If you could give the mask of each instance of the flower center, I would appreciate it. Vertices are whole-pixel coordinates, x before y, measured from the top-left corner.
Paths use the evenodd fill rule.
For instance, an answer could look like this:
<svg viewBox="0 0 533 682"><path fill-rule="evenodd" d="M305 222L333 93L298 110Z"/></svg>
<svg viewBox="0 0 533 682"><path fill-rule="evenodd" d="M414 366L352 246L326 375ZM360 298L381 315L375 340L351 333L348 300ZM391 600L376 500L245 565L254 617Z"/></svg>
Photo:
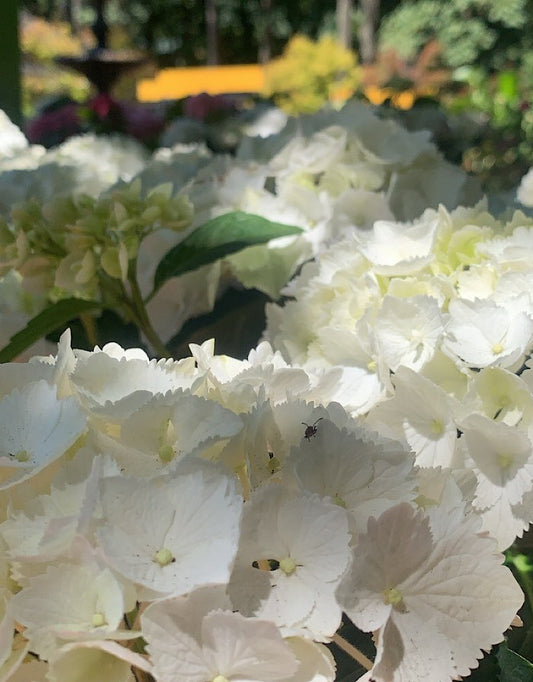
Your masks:
<svg viewBox="0 0 533 682"><path fill-rule="evenodd" d="M499 342L500 343L495 343L491 348L492 353L495 355L497 355L503 352L504 348L504 346Z"/></svg>
<svg viewBox="0 0 533 682"><path fill-rule="evenodd" d="M165 419L162 423L160 429L158 455L163 462L170 462L175 457L176 453L174 446L175 441L176 443L177 437L176 430L171 420L172 419Z"/></svg>
<svg viewBox="0 0 533 682"><path fill-rule="evenodd" d="M497 458L498 465L499 465L501 469L507 469L511 466L513 462L513 459L512 455L503 453L498 455Z"/></svg>
<svg viewBox="0 0 533 682"><path fill-rule="evenodd" d="M333 499L333 503L338 506L342 508L346 509L347 505L343 498L337 493L336 493Z"/></svg>
<svg viewBox="0 0 533 682"><path fill-rule="evenodd" d="M229 682L228 678L221 674L217 674L212 680L212 682Z"/></svg>
<svg viewBox="0 0 533 682"><path fill-rule="evenodd" d="M297 564L292 557L286 557L281 559L279 563L279 568L287 575L291 575L296 570Z"/></svg>
<svg viewBox="0 0 533 682"><path fill-rule="evenodd" d="M158 452L160 459L164 462L170 462L174 458L175 454L174 448L169 444L161 445Z"/></svg>
<svg viewBox="0 0 533 682"><path fill-rule="evenodd" d="M25 462L29 460L30 458L30 454L27 450L21 449L12 455L13 458L20 462Z"/></svg>
<svg viewBox="0 0 533 682"><path fill-rule="evenodd" d="M406 610L403 600L403 594L396 588L386 588L383 593L384 603L392 605L395 609L401 612L405 612Z"/></svg>
<svg viewBox="0 0 533 682"><path fill-rule="evenodd" d="M431 433L437 436L439 436L443 434L445 429L444 430L444 425L441 420L437 419L433 419L430 426Z"/></svg>
<svg viewBox="0 0 533 682"><path fill-rule="evenodd" d="M106 620L104 615L100 612L95 612L92 617L92 626L95 627L100 627L106 624Z"/></svg>
<svg viewBox="0 0 533 682"><path fill-rule="evenodd" d="M175 558L172 553L167 547L163 547L156 552L154 556L154 561L162 567L174 562Z"/></svg>

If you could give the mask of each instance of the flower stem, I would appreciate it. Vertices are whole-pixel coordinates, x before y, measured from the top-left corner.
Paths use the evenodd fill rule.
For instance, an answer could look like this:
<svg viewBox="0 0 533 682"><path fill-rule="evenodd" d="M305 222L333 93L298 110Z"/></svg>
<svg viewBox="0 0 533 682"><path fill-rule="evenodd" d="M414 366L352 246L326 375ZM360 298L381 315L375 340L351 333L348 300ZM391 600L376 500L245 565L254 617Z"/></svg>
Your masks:
<svg viewBox="0 0 533 682"><path fill-rule="evenodd" d="M140 289L136 277L136 260L130 265L130 274L128 278L128 282L130 286L131 296L131 300L135 313L137 323L140 329L145 335L159 357L167 358L171 357L171 353L162 341L153 327L147 313Z"/></svg>
<svg viewBox="0 0 533 682"><path fill-rule="evenodd" d="M337 633L333 636L332 640L335 644L349 655L368 671L373 667L373 662L354 646L347 641Z"/></svg>
<svg viewBox="0 0 533 682"><path fill-rule="evenodd" d="M97 328L95 322L94 316L90 313L80 313L80 320L86 335L89 346L93 348L97 346L98 342L97 333Z"/></svg>

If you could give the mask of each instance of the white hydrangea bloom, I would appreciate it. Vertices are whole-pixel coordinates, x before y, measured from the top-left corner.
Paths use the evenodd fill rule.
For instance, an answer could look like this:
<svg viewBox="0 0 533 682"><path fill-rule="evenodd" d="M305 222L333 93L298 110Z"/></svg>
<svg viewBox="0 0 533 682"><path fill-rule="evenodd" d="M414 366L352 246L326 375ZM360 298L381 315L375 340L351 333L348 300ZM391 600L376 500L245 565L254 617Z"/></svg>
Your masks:
<svg viewBox="0 0 533 682"><path fill-rule="evenodd" d="M476 368L495 366L512 369L520 366L525 354L533 343L533 318L518 309L516 305L503 307L489 300L466 301L457 299L450 302L449 311L450 316L443 342L443 350L468 366Z"/></svg>
<svg viewBox="0 0 533 682"><path fill-rule="evenodd" d="M511 519L513 506L518 505L533 487L533 449L530 439L525 433L502 422L497 422L478 414L472 414L460 423L468 457L466 464L475 474L477 481L473 503L474 507L483 513L487 510L492 510ZM497 539L500 548L505 549L513 540L515 536L522 534L523 522L516 522L506 528L500 524L493 528L488 528L491 535Z"/></svg>
<svg viewBox="0 0 533 682"><path fill-rule="evenodd" d="M517 198L519 202L525 206L533 206L533 169L530 169L522 178L519 186L517 192Z"/></svg>
<svg viewBox="0 0 533 682"><path fill-rule="evenodd" d="M414 296L408 299L395 298L388 296L384 299L375 321L376 342L380 353L391 370L395 371L402 365L418 371L434 356L444 330L444 321L438 303L434 298L427 296Z"/></svg>
<svg viewBox="0 0 533 682"><path fill-rule="evenodd" d="M414 499L416 479L412 469L413 464L411 454L397 441L390 441L372 432L359 429L353 432L339 428L326 419L321 419L316 425L316 433L308 438L304 438L298 447L293 447L284 474L289 481L294 475L302 489L330 498L334 503L349 511L351 530L355 533L365 529L370 516L377 516L396 503Z"/></svg>
<svg viewBox="0 0 533 682"><path fill-rule="evenodd" d="M421 467L453 467L457 436L457 429L455 413L459 408L455 400L436 384L405 366L401 366L396 372L393 379L395 391L391 400L379 404L369 412L366 422L382 433L389 432L394 433L398 437L404 436L416 456L416 464Z"/></svg>
<svg viewBox="0 0 533 682"><path fill-rule="evenodd" d="M421 220L412 224L406 224L382 221L376 221L370 233L358 237L361 252L372 264L374 272L381 275L407 275L422 269L434 259L433 247L437 226L437 219L422 218Z"/></svg>
<svg viewBox="0 0 533 682"><path fill-rule="evenodd" d="M4 111L0 109L0 157L11 157L16 156L18 152L27 148L28 146L28 141L20 129L12 122Z"/></svg>
<svg viewBox="0 0 533 682"><path fill-rule="evenodd" d="M81 401L88 409L110 421L120 422L156 395L190 384L190 379L176 371L180 364L170 361L160 361L150 360L144 351L137 349L125 351L117 344L107 344L101 349L97 348L92 352L78 353L77 364L69 378Z"/></svg>
<svg viewBox="0 0 533 682"><path fill-rule="evenodd" d="M280 485L269 484L257 489L245 506L239 551L229 587L229 593L235 608L247 615L252 615L274 621L286 636L298 634L309 636L318 641L327 641L340 625L341 611L334 596L334 591L349 562L349 538L347 514L341 507L311 494L291 494Z"/></svg>
<svg viewBox="0 0 533 682"><path fill-rule="evenodd" d="M132 670L132 666L149 673L152 669L145 657L113 641L100 640L94 641L90 640L65 644L56 650L50 660L46 682L62 682L73 679L88 680L92 679L97 675L99 682L133 682L137 679Z"/></svg>
<svg viewBox="0 0 533 682"><path fill-rule="evenodd" d="M193 395L189 392L179 390L155 395L123 421L118 428L120 433L114 438L97 438L97 442L119 462L124 473L139 477L150 476L161 471L175 458L205 450L215 443L225 442L236 435L242 428L242 420L230 410L224 408L215 401Z"/></svg>
<svg viewBox="0 0 533 682"><path fill-rule="evenodd" d="M219 682L241 679L251 682L271 682L290 680L298 668L298 660L273 623L257 618L247 618L231 610L231 605L224 593L223 587L213 586L197 590L189 596L157 602L149 606L142 616L142 629L153 664L153 673L157 682L204 682L208 680Z"/></svg>
<svg viewBox="0 0 533 682"><path fill-rule="evenodd" d="M123 614L134 607L134 603L127 603L122 585L108 568L100 562L84 560L82 564L64 563L49 566L46 573L31 578L28 585L15 595L8 606L13 619L25 627L24 636L30 641L31 649L46 661L63 641L98 639L130 639L138 636L134 631L121 629Z"/></svg>
<svg viewBox="0 0 533 682"><path fill-rule="evenodd" d="M369 520L367 533L360 536L358 544L354 549L353 565L338 590L338 598L345 611L357 626L366 631L378 631L377 654L371 677L375 682L412 682L423 681L446 682L468 674L486 649L502 640L504 631L510 624L523 601L523 595L509 570L502 565L502 557L494 552L493 541L477 533L478 523L474 516L465 517L461 505L454 508L438 507L428 516L405 503L391 508L378 518Z"/></svg>
<svg viewBox="0 0 533 682"><path fill-rule="evenodd" d="M20 389L14 389L0 401L0 470L2 474L1 488L10 487L36 474L65 454L86 429L86 418L79 406L73 398L58 399L56 387L42 380L30 383Z"/></svg>
<svg viewBox="0 0 533 682"><path fill-rule="evenodd" d="M182 460L173 475L166 474L164 478L142 481L120 477L109 478L102 481L101 501L106 522L98 532L98 539L106 560L119 572L138 585L141 598L181 595L203 584L228 581L238 542L242 500L236 492L236 483L214 466Z"/></svg>
<svg viewBox="0 0 533 682"><path fill-rule="evenodd" d="M25 568L31 569L26 564L39 564L52 561L58 557L67 555L80 536L92 539L95 524L99 515L97 509L99 480L105 476L118 475L118 467L112 462L101 457L91 458L91 453L82 448L78 453L72 465L66 464L63 471L73 468L82 460L90 460L90 473L81 480L73 479L67 475L67 480L60 484L58 475L55 480L58 486L53 485L50 493L37 497L31 506L31 514L20 511L11 515L0 526L0 535L7 544L7 551L11 559L17 562L17 577L18 581Z"/></svg>

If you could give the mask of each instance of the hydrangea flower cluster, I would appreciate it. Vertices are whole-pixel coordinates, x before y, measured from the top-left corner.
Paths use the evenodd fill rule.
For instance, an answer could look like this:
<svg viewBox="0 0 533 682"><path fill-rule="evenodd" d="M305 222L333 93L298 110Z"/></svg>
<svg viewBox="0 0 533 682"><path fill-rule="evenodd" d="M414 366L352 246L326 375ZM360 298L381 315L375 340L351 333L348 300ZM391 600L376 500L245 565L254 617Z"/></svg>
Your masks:
<svg viewBox="0 0 533 682"><path fill-rule="evenodd" d="M421 473L405 444L372 431L337 404L323 399L334 389L335 375L317 378L288 364L264 342L244 361L214 354L213 342L191 347L192 357L181 360L150 361L143 351L110 344L91 352L71 350L69 334L64 333L55 356L34 358L29 364L0 364L0 495L2 508L0 582L0 681L70 682L81 678L105 681L153 679L157 682L223 682L240 679L255 682L333 682L336 668L326 643L338 640L343 610L361 630L373 632L377 643L376 663L365 660L374 680L447 680L466 674L512 622L524 596L489 537L479 532L481 522L455 482L437 471L431 481Z"/></svg>
<svg viewBox="0 0 533 682"><path fill-rule="evenodd" d="M141 194L141 182L134 182L102 194L97 199L84 194L56 198L42 205L36 198L13 209L10 222L0 222L0 271L4 276L0 284L13 292L6 303L9 310L18 313L34 314L48 302L72 297L102 302L111 309L122 313L124 318L139 323L139 316L144 313L144 306L135 304L151 290L140 292L137 277L137 262L140 243L156 230L181 231L191 224L192 210L190 203L184 195L172 193L170 185L156 187L145 196Z"/></svg>
<svg viewBox="0 0 533 682"><path fill-rule="evenodd" d="M94 275L99 261L105 268L124 274L127 252L131 256L131 245L115 224L138 216L111 213L106 207L118 191L130 194L126 203L120 195L114 202L130 208L131 195L123 185L135 178L142 183L141 200L153 205L151 191L171 182L174 193L185 192L194 208L193 228L211 218L237 209L304 229L300 235L271 240L267 245L253 245L197 272L168 280L150 301L148 311L152 327L164 343L175 335L187 319L211 310L218 294L236 280L247 288L255 288L275 298L301 264L355 228L369 230L377 219L412 219L425 208L442 202L450 208L478 197L476 189L461 170L444 161L425 132L410 133L392 121L382 121L361 104L351 102L339 112L322 113L289 122L280 133L267 138L246 136L235 158L211 154L201 144L157 150L150 159L136 142L115 136L78 135L49 152L37 145L14 148L0 160L0 211L9 222L11 235L27 232L27 217L57 238L68 220L79 221L88 211L103 218L114 236L110 243L99 244L95 255L92 241L96 227L92 227L88 250L77 237L69 258L58 271L54 298L63 295L60 290L88 299L94 295L98 286ZM183 238L183 232L160 230L135 235L136 248L140 244L138 278L142 295L150 294L157 261ZM55 283L46 261L44 268L33 259L35 267L23 269L24 286L17 296L24 305L11 305L6 340L17 327L21 313L34 314L43 306L27 292L42 294ZM34 246L49 258L49 237ZM65 250L62 242L54 252L54 269ZM63 208L74 203L74 209Z"/></svg>
<svg viewBox="0 0 533 682"><path fill-rule="evenodd" d="M142 145L130 138L119 135L99 136L89 133L73 137L53 149L47 150L40 145L28 145L22 133L17 131L26 144L22 147L9 147L9 140L0 139L0 214L7 217L14 206L31 198L44 202L60 197L67 197L73 194L86 194L95 197L120 181L129 182L149 161L149 153Z"/></svg>
<svg viewBox="0 0 533 682"><path fill-rule="evenodd" d="M495 538L503 550L533 521L533 474L531 418L533 402L530 353L533 347L533 305L530 293L533 274L533 220L518 211L506 222L493 219L481 204L473 209L429 210L411 224L377 220L372 232L357 235L333 246L288 286L286 293L295 298L282 307L270 305L266 336L290 363L319 373L337 366L344 374L336 398L354 415L364 415L367 424L394 438L403 438L415 454L417 465L423 469L451 471L483 522L483 528Z"/></svg>
<svg viewBox="0 0 533 682"><path fill-rule="evenodd" d="M247 287L255 287L275 297L301 263L317 254L328 244L357 228L367 230L379 219L412 220L429 206L437 207L440 202L450 208L473 202L480 197L476 184L460 169L446 162L430 141L428 132L409 132L391 120L381 120L363 105L354 101L347 104L340 110L290 120L280 133L267 138L245 137L238 150L236 159L217 155L209 161L200 146L196 156L193 149L177 148L162 168L161 153L140 173L145 187L162 182L161 173L178 188L185 186L195 209L195 224L201 224L211 217L237 209L304 228L301 236L271 242L268 246L254 246L225 259L234 275Z"/></svg>

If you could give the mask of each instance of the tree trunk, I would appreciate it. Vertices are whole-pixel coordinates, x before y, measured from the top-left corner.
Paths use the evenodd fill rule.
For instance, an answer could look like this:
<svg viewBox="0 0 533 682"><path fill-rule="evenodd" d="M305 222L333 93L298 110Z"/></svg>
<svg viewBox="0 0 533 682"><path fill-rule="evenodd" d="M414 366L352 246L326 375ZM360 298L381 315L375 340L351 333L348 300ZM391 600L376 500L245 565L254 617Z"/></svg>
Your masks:
<svg viewBox="0 0 533 682"><path fill-rule="evenodd" d="M1 0L0 5L0 23L3 37L0 41L0 106L16 125L22 125L21 105L20 64L20 50L18 36L18 0Z"/></svg>
<svg viewBox="0 0 533 682"><path fill-rule="evenodd" d="M260 42L258 54L258 62L265 65L271 58L271 22L272 0L261 0L262 24L262 32L260 38Z"/></svg>
<svg viewBox="0 0 533 682"><path fill-rule="evenodd" d="M64 11L64 20L68 22L70 26L71 31L73 35L77 35L79 31L80 27L79 22L80 4L80 0L65 0Z"/></svg>
<svg viewBox="0 0 533 682"><path fill-rule="evenodd" d="M379 12L380 0L360 0L360 5L363 17L358 33L359 43L359 54L361 62L365 64L373 62L376 54L376 30Z"/></svg>
<svg viewBox="0 0 533 682"><path fill-rule="evenodd" d="M207 35L207 65L216 65L219 63L218 44L217 17L216 0L205 0L205 11Z"/></svg>
<svg viewBox="0 0 533 682"><path fill-rule="evenodd" d="M336 17L338 38L341 45L347 49L351 49L352 45L352 28L351 23L353 7L353 0L337 0L336 7Z"/></svg>

